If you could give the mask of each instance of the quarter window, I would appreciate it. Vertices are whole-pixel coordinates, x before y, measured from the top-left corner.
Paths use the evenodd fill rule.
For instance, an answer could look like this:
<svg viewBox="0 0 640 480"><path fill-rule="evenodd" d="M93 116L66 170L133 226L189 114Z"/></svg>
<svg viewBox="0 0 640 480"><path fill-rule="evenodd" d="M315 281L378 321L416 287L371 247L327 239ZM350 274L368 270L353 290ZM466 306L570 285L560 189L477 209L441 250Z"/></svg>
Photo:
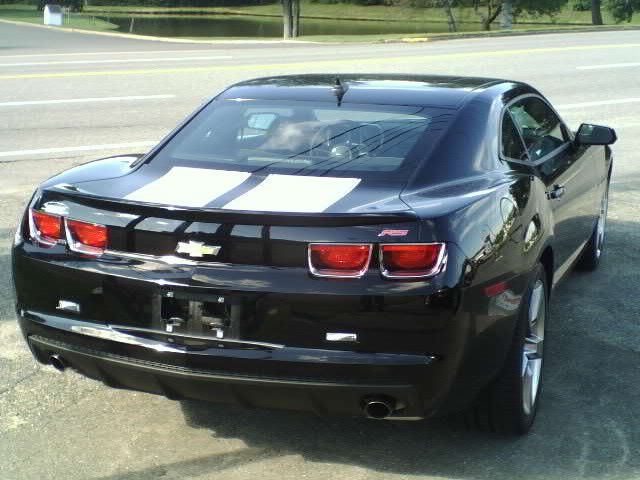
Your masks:
<svg viewBox="0 0 640 480"><path fill-rule="evenodd" d="M511 115L505 111L502 122L502 133L501 137L502 145L502 153L505 157L518 160L527 160L527 153L520 134L512 119Z"/></svg>
<svg viewBox="0 0 640 480"><path fill-rule="evenodd" d="M530 160L535 161L551 153L566 143L567 139L560 119L544 101L537 97L528 97L509 105L508 110L525 143Z"/></svg>

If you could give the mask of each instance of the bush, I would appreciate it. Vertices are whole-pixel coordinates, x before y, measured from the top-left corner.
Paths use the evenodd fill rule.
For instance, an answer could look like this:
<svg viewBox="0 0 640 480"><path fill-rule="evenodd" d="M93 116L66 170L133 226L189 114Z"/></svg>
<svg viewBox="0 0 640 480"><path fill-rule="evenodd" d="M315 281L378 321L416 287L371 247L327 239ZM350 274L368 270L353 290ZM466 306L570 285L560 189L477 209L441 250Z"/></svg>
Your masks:
<svg viewBox="0 0 640 480"><path fill-rule="evenodd" d="M143 6L156 7L198 7L221 6L237 6L258 5L279 3L279 0L90 0L90 6L134 6L139 7ZM51 0L46 3L61 3L57 0Z"/></svg>
<svg viewBox="0 0 640 480"><path fill-rule="evenodd" d="M341 3L361 5L365 6L374 5L387 5L393 3L388 0L311 0L312 3L327 4L336 4Z"/></svg>
<svg viewBox="0 0 640 480"><path fill-rule="evenodd" d="M84 4L84 0L38 0L36 5L38 10L43 11L46 4L52 4L59 5L62 7L67 7L73 12L78 12L82 11Z"/></svg>
<svg viewBox="0 0 640 480"><path fill-rule="evenodd" d="M576 11L590 11L591 9L591 0L574 0L573 6L573 10Z"/></svg>

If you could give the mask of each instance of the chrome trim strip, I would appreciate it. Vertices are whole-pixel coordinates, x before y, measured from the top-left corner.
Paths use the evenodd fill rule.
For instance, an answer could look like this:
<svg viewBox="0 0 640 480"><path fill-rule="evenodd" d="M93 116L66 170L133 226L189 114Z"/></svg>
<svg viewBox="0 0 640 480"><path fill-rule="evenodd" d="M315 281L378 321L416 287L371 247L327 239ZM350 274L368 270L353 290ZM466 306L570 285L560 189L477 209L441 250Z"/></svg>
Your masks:
<svg viewBox="0 0 640 480"><path fill-rule="evenodd" d="M137 327L132 327L124 325L113 324L109 326L112 330L120 332L123 331L127 331L145 333L156 335L162 335L168 337L177 337L190 339L205 340L211 341L217 344L236 344L261 347L272 349L280 349L286 347L281 344L275 344L264 342L251 341L228 338L218 339L220 338L201 335L195 335L179 333L174 332L170 333L162 331Z"/></svg>
<svg viewBox="0 0 640 480"><path fill-rule="evenodd" d="M439 359L433 355L402 354L398 353L370 353L342 350L332 350L313 348L290 347L279 345L228 339L221 339L204 337L212 342L212 348L205 351L191 350L145 338L126 334L110 326L33 311L21 311L22 316L30 321L40 323L49 327L87 336L129 344L163 352L178 353L188 355L201 354L210 355L214 354L226 356L225 350L233 349L234 345L263 348L247 349L253 359L270 358L292 362L330 362L348 365L353 364L366 365L375 363L390 366L415 365L428 365ZM160 331L148 330L150 332L175 337L179 336L197 339L202 338L193 336L174 334L170 335ZM122 327L131 330L135 330L131 327ZM287 353L292 356L282 356Z"/></svg>
<svg viewBox="0 0 640 480"><path fill-rule="evenodd" d="M122 258L146 262L153 262L176 266L217 266L230 265L223 262L211 262L197 261L183 258L172 255L159 256L148 254L144 254L127 252L116 250L108 249L104 251L104 255L111 255Z"/></svg>
<svg viewBox="0 0 640 480"><path fill-rule="evenodd" d="M41 314L34 311L25 311L24 316L38 322L57 329L101 339L113 341L146 348L161 352L169 352L186 354L193 353L188 350L179 348L168 343L128 334L127 331L144 333L176 338L177 337L189 339L210 341L212 345L233 348L234 345L252 347L259 347L266 350L283 349L284 345L229 339L221 339L196 335L190 335L164 332L156 330L116 325L105 325L46 314Z"/></svg>

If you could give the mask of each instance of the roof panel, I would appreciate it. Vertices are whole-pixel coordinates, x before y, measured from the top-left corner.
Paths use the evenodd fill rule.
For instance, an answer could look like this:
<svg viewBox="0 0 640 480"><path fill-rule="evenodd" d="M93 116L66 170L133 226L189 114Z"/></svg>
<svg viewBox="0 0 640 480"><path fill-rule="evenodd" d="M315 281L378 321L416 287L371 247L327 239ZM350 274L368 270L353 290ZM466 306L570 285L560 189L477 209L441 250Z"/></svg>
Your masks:
<svg viewBox="0 0 640 480"><path fill-rule="evenodd" d="M342 85L348 87L342 99L342 103L361 103L403 105L424 105L454 108L460 105L465 98L471 93L505 81L491 78L442 76L386 74L314 74L271 77L254 79L236 84L221 94L220 98L251 98L300 101L336 101L334 89L337 76Z"/></svg>

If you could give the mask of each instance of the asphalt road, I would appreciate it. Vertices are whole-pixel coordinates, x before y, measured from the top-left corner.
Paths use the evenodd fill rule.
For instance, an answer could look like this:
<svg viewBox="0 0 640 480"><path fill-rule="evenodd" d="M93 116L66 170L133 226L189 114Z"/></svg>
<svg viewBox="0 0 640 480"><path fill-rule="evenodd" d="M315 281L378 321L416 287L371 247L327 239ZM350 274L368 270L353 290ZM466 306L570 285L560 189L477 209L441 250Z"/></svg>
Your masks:
<svg viewBox="0 0 640 480"><path fill-rule="evenodd" d="M0 24L0 479L119 479L320 479L439 478L462 479L635 479L640 477L640 329L639 325L640 207L640 32L609 32L459 40L428 44L340 45L199 45L141 41ZM250 77L284 73L330 71L434 73L507 77L530 82L544 92L574 128L582 121L605 123L618 129L609 217L607 246L601 268L594 274L573 273L554 293L549 324L545 390L535 429L527 438L510 439L469 432L443 422L374 422L361 419L325 418L283 412L255 411L189 402L176 402L147 394L114 390L70 372L63 374L35 364L17 332L12 304L9 247L18 216L37 183L60 170L109 154L144 151L194 108L229 83Z"/></svg>

